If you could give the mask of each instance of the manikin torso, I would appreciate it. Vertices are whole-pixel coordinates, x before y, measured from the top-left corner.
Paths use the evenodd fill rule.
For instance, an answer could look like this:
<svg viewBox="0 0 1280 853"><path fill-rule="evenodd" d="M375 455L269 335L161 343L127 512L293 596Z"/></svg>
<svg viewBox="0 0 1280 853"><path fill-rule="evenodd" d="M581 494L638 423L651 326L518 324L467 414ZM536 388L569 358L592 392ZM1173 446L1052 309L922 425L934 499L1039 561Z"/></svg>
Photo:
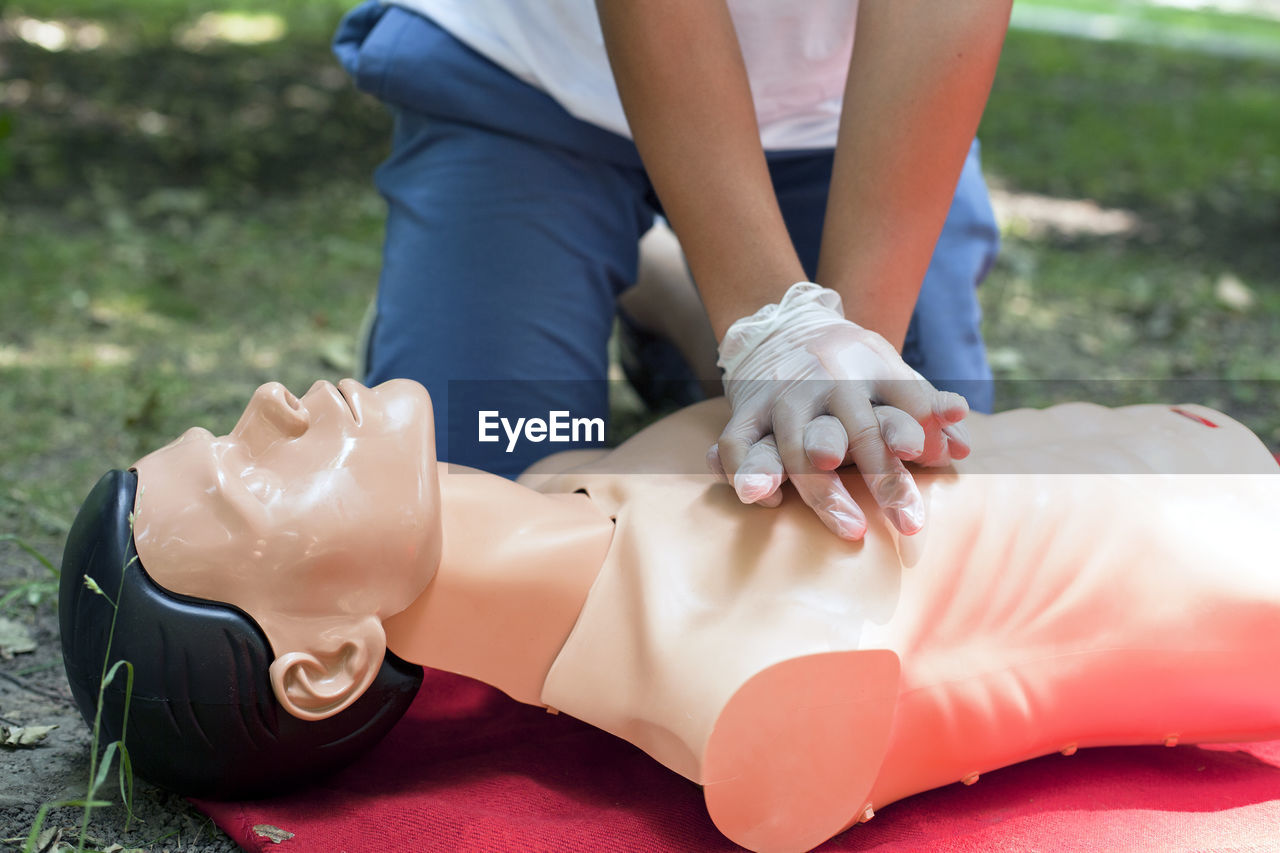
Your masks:
<svg viewBox="0 0 1280 853"><path fill-rule="evenodd" d="M441 470L447 516L455 481L469 506L447 533L438 577L414 606L387 621L389 647L412 660L481 677L519 699L565 711L631 741L677 772L706 786L713 815L730 836L758 847L737 802L717 807L711 795L732 752L734 706L777 704L789 718L770 729L776 750L802 750L823 719L796 712L794 679L858 682L870 695L832 690L828 700L852 728L859 704L892 711L860 726L886 729L884 744L846 743L875 779L865 798L844 804L843 825L903 796L1048 752L1099 744L1241 739L1280 732L1280 686L1243 690L1280 650L1280 540L1274 522L1280 491L1271 454L1242 426L1209 409L1157 406L1110 410L1083 404L970 419L976 453L944 472L916 471L929 511L924 532L904 538L881 519L854 545L832 537L794 495L775 510L741 507L731 490L697 469L723 415L714 404L687 410L607 456L556 474L554 460L522 478L547 496L511 491L520 508L495 499L487 515L470 509L505 492L479 475ZM451 584L452 548L467 565L485 562L487 528L522 518L521 552L553 555L550 562L507 564L509 574ZM514 607L496 625L488 620L482 649L474 631L457 630L458 601L493 601L487 590ZM538 664L522 660L523 673L500 673L519 646L542 649ZM824 771L801 758L784 771L820 780ZM566 560L558 547L571 529L583 560ZM873 505L859 477L844 477L856 501ZM743 726L759 727L767 711L752 707ZM890 650L898 661L874 657L873 650ZM837 749L837 736L814 748ZM451 643L435 628L448 624Z"/></svg>
<svg viewBox="0 0 1280 853"><path fill-rule="evenodd" d="M1244 427L1209 409L1149 406L1112 410L1082 404L969 419L975 453L947 470L914 472L929 513L922 533L906 538L874 517L862 543L834 538L792 494L776 509L741 506L731 490L700 470L725 413L712 402L669 417L603 458L564 458L540 466L516 483L442 464L439 469L442 539L435 577L406 609L382 619L388 648L407 660L480 678L524 701L572 714L638 745L667 766L703 785L712 818L729 837L753 849L808 849L895 799L1050 751L1102 744L1244 739L1280 735L1280 682L1259 679L1280 653L1279 478L1268 451ZM843 478L862 507L875 505L855 472ZM140 534L137 548L146 566L151 545Z"/></svg>

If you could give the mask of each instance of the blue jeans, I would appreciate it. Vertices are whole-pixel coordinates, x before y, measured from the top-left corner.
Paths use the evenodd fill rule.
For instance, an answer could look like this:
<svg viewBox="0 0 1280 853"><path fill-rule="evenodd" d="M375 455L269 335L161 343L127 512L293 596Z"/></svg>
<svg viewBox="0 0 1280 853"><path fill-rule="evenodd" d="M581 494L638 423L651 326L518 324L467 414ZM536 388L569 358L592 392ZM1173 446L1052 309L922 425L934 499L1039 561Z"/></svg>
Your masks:
<svg viewBox="0 0 1280 853"><path fill-rule="evenodd" d="M439 458L513 477L544 454L574 446L541 441L478 443L479 412L496 410L511 421L564 409L576 417L607 418L607 343L619 294L636 280L638 241L662 209L631 140L572 117L555 101L469 49L428 19L372 0L348 13L335 37L334 50L361 88L385 101L396 115L392 153L377 171L376 182L390 207L366 382L406 376L424 384L436 405ZM975 289L995 258L998 236L974 141L906 338L903 357L936 385L965 393L974 409L990 410L992 393ZM832 150L769 152L769 168L788 229L810 277L816 267L832 163Z"/></svg>

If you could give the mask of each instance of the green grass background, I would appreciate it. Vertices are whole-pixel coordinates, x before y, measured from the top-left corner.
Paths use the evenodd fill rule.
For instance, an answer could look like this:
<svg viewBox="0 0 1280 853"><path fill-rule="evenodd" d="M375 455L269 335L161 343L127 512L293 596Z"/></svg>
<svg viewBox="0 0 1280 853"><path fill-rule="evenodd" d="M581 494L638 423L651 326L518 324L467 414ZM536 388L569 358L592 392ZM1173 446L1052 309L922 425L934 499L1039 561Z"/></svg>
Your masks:
<svg viewBox="0 0 1280 853"><path fill-rule="evenodd" d="M337 378L352 370L353 333L374 287L379 263L382 208L369 177L388 147L389 119L377 103L355 93L329 54L327 40L346 3L335 0L270 0L226 4L157 0L17 0L0 12L0 520L0 528L55 550L79 501L103 469L125 465L193 424L226 431L258 382L279 378L298 392L318 378ZM1280 25L1271 20L1098 0L1089 4L1027 3L1027 8L1094 11L1172 30L1248 38L1249 57L1012 30L981 132L991 182L1007 192L1093 201L1131 212L1139 227L1122 236L1072 235L1010 223L1000 263L983 289L987 333L1005 408L1086 394L1121 401L1166 398L1173 381L1197 380L1196 399L1228 409L1279 447L1277 330L1280 317ZM210 11L277 15L284 37L261 44L186 46L180 36ZM34 22L62 21L69 39L104 37L97 48L48 50L26 40ZM0 551L12 575L40 571L17 551ZM1252 301L1223 299L1223 282L1242 284Z"/></svg>

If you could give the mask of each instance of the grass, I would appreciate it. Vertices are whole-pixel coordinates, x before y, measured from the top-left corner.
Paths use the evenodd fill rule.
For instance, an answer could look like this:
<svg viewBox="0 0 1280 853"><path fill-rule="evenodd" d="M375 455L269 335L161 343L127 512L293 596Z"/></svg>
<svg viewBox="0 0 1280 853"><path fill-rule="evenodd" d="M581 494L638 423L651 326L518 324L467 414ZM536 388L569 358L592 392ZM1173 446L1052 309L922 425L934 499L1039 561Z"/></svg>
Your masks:
<svg viewBox="0 0 1280 853"><path fill-rule="evenodd" d="M984 288L985 328L999 376L1011 381L1002 403L1039 405L1080 391L1080 385L1045 383L1046 379L1130 380L1088 390L1124 399L1197 399L1238 415L1274 447L1280 447L1280 418L1275 405L1280 370L1280 150L1280 116L1274 93L1280 90L1280 63L1015 31L1010 34L982 128L985 160L994 181L1012 190L1070 199L1086 198L1129 213L1136 227L1122 236L1091 237L1007 227L1002 260ZM1227 291L1241 284L1249 298L1233 301Z"/></svg>
<svg viewBox="0 0 1280 853"><path fill-rule="evenodd" d="M1013 32L1008 41L981 133L991 169L1013 188L1069 198L1090 198L1108 206L1132 208L1161 230L1158 243L1164 251L1213 250L1215 240L1232 253L1244 241L1266 242L1244 258L1274 271L1280 256L1274 236L1280 229L1280 121L1276 95L1280 88L1280 62L1235 59L1109 42L1092 42L1035 33Z"/></svg>
<svg viewBox="0 0 1280 853"><path fill-rule="evenodd" d="M1239 38L1260 44L1276 44L1276 56L1280 59L1280 17L1238 11L1226 12L1212 7L1188 8L1154 4L1143 0L1018 0L1015 16L1024 12L1029 20L1037 13L1064 12L1079 16L1097 15L1133 26L1150 28L1156 32L1208 36L1218 40Z"/></svg>
<svg viewBox="0 0 1280 853"><path fill-rule="evenodd" d="M88 777L85 796L78 799L46 802L39 807L23 848L23 853L35 853L40 846L39 840L45 820L53 810L71 807L81 809L81 819L75 851L82 853L88 840L88 830L94 809L113 806L112 802L101 798L100 792L114 763L117 768L117 777L122 804L126 815L124 831L128 832L130 824L136 819L132 811L134 780L128 749L125 741L134 680L133 663L123 660L111 662L111 651L119 615L119 603L125 575L137 559L136 553L121 568L121 581L113 599L92 577L86 576L83 581L93 594L100 595L110 603L113 615L108 633L90 737ZM105 690L122 672L126 683L124 695L120 738L108 744L100 751ZM134 519L131 512L129 519L131 533Z"/></svg>
<svg viewBox="0 0 1280 853"><path fill-rule="evenodd" d="M327 37L346 3L278 0L249 4L140 0L114 3L19 1L3 13L11 29L23 18L100 24L108 38L97 50L51 52L8 36L2 111L10 133L0 144L5 206L0 215L0 421L5 437L0 482L0 527L48 541L56 539L94 478L107 466L125 464L194 423L218 430L229 428L254 384L277 377L296 389L349 371L352 332L377 278L382 208L367 179L385 150L390 121L379 106L353 92L328 55ZM1280 64L1015 31L1010 36L982 131L985 159L993 181L1013 191L1094 200L1133 212L1141 226L1133 235L1098 238L1009 232L1003 260L984 289L988 337L1002 377L1276 380L1280 234ZM195 51L174 40L209 11L278 16L283 37L259 45L212 44ZM1244 405L1267 440L1280 444L1280 421L1267 404L1227 390L1223 405ZM1222 304L1215 288L1226 277L1242 282L1256 298L1248 312ZM1034 383L1018 381L1006 387L1005 405L1039 401Z"/></svg>
<svg viewBox="0 0 1280 853"><path fill-rule="evenodd" d="M110 4L21 0L3 13L12 30L19 18L99 23L108 37L97 50L51 52L8 36L3 111L12 132L0 147L8 164L0 222L0 422L5 438L0 480L0 529L55 542L94 479L108 466L123 466L192 425L229 429L254 385L278 378L296 390L350 372L353 330L377 280L382 210L368 177L385 150L390 121L380 107L352 90L328 54L327 40L344 1L269 0L251 4L137 0ZM1279 380L1274 352L1280 314L1280 160L1280 64L1016 31L1009 38L982 132L985 161L994 182L1012 191L1085 199L1130 211L1141 225L1132 235L1099 238L1009 231L1003 259L984 289L988 341L1002 379L1002 405L1045 402L1054 396L1044 378L1222 379L1220 405L1241 407L1268 441L1280 445L1280 416L1258 382ZM279 16L283 37L260 45L211 44L197 50L179 44L181 33L209 11ZM1224 277L1241 282L1255 297L1247 312L1223 304L1216 291Z"/></svg>
<svg viewBox="0 0 1280 853"><path fill-rule="evenodd" d="M0 317L7 318L0 353L0 410L5 411L5 467L15 471L0 499L0 512L47 528L71 518L80 498L106 467L122 467L194 424L225 432L234 424L252 386L277 377L296 389L322 377L337 378L349 372L355 347L350 334L369 297L379 256L380 221L376 198L357 194L354 206L342 188L264 202L253 210L131 219L125 208L105 208L100 222L71 221L64 215L35 211L0 219L9 260L0 289Z"/></svg>
<svg viewBox="0 0 1280 853"><path fill-rule="evenodd" d="M0 613L4 613L13 603L20 602L32 607L36 607L46 600L51 600L57 595L60 576L60 570L42 553L19 537L12 534L0 534L0 542L10 543L46 570L36 578L0 578Z"/></svg>
<svg viewBox="0 0 1280 853"><path fill-rule="evenodd" d="M85 19L69 18L64 4L24 3L8 6L3 19L9 22L6 99L12 128L8 145L9 179L4 188L8 204L55 205L73 214L101 206L103 192L119 195L144 209L175 208L198 212L210 205L245 207L266 194L303 190L335 181L365 181L387 144L389 121L378 105L356 93L329 54L328 37L342 11L338 2L265 2L257 5L259 15L273 15L282 21L283 37L260 45L213 42L205 48L185 47L176 40L214 6L150 0L111 4L107 17L93 13L93 4L81 4ZM103 28L103 43L98 49L49 51L16 38L24 21L68 20L67 33L91 20Z"/></svg>

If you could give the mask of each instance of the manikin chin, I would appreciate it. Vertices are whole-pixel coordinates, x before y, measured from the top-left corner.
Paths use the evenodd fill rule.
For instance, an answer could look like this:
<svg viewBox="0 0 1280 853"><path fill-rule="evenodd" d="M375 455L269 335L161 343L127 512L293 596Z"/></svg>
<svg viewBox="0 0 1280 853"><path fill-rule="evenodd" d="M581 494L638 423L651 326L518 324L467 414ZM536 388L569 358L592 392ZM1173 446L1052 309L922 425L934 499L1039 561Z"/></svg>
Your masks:
<svg viewBox="0 0 1280 853"><path fill-rule="evenodd" d="M169 592L238 606L260 626L271 646L270 687L281 707L302 720L322 720L352 705L374 678L388 649L404 660L480 678L519 700L571 714L636 744L665 765L702 785L712 818L730 839L756 850L806 850L902 797L1049 752L1099 745L1237 740L1280 736L1280 570L1280 481L1273 458L1245 428L1219 413L1193 406L1108 409L1081 404L969 419L975 453L947 469L914 472L927 506L924 531L908 538L875 518L858 544L834 538L791 492L778 509L742 506L730 488L697 471L726 414L714 401L675 414L606 455L548 460L517 483L436 462L430 400L419 385L398 379L371 390L349 380L295 397L277 383L259 388L235 429L224 437L197 430L139 461L134 540L144 571ZM861 507L875 506L855 471L844 480Z"/></svg>

